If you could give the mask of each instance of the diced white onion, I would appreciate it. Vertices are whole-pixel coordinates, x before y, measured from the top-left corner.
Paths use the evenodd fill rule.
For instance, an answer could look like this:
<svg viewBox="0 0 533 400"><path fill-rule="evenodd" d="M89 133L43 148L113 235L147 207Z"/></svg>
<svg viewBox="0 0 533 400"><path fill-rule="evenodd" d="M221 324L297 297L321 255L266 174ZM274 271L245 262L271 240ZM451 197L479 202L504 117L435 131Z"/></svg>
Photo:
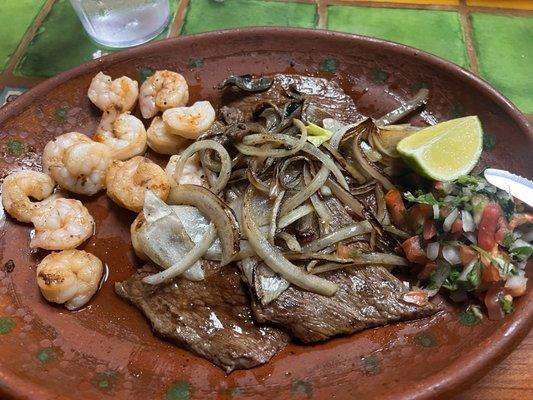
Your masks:
<svg viewBox="0 0 533 400"><path fill-rule="evenodd" d="M512 276L508 278L505 284L505 288L509 291L512 296L515 297L521 296L525 293L527 285L527 277L526 279L523 273L521 274Z"/></svg>
<svg viewBox="0 0 533 400"><path fill-rule="evenodd" d="M438 257L439 250L440 246L438 242L433 242L428 244L426 250L426 254L427 258L433 261L434 260Z"/></svg>
<svg viewBox="0 0 533 400"><path fill-rule="evenodd" d="M476 227L472 216L470 212L466 210L462 210L461 213L461 217L463 225L463 231L466 232L474 232Z"/></svg>
<svg viewBox="0 0 533 400"><path fill-rule="evenodd" d="M453 209L450 213L445 219L443 224L443 228L444 232L449 232L451 229L452 224L454 223L459 214L459 213L458 209Z"/></svg>
<svg viewBox="0 0 533 400"><path fill-rule="evenodd" d="M477 244L477 238L474 232L467 232L464 234L473 244Z"/></svg>
<svg viewBox="0 0 533 400"><path fill-rule="evenodd" d="M442 253L443 257L446 261L452 265L456 265L461 263L460 252L458 246L444 245L442 249Z"/></svg>
<svg viewBox="0 0 533 400"><path fill-rule="evenodd" d="M433 217L436 221L439 217L440 209L438 204L434 204L433 207Z"/></svg>

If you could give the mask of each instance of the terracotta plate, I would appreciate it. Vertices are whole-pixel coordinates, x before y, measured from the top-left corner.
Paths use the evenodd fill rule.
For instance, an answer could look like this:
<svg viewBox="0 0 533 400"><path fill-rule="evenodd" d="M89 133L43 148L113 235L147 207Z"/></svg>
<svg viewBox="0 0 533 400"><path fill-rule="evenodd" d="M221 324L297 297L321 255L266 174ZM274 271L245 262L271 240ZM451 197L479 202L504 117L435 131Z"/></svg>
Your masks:
<svg viewBox="0 0 533 400"><path fill-rule="evenodd" d="M85 309L72 313L46 303L41 297L34 278L36 264L46 253L28 251L31 229L0 213L0 396L32 399L154 399L261 398L420 399L454 391L477 379L506 355L529 331L533 314L533 288L517 302L516 311L500 323L485 321L472 325L460 310L451 306L431 318L374 329L314 346L290 345L265 366L225 376L221 369L153 336L149 326L141 314L114 294L113 283L131 275L140 262L133 255L128 233L133 214L118 208L103 195L83 199L97 222L96 235L82 247L102 258L110 269L106 283ZM214 86L229 74L269 74L280 72L317 75L336 80L355 100L361 111L375 117L388 111L426 85L432 91L428 106L419 118L427 122L474 114L480 116L491 148L484 151L482 165L506 168L531 178L533 138L526 121L511 103L487 84L455 65L411 48L374 39L320 31L262 28L219 32L176 38L135 48L93 61L46 81L0 110L0 178L20 167L40 169L40 155L45 143L58 134L75 130L92 136L101 113L87 100L86 93L91 77L101 70L115 77L126 75L137 78L144 68L177 70L185 75L191 87L191 100L209 99L217 103L219 94ZM7 260L13 260L15 269L8 268Z"/></svg>

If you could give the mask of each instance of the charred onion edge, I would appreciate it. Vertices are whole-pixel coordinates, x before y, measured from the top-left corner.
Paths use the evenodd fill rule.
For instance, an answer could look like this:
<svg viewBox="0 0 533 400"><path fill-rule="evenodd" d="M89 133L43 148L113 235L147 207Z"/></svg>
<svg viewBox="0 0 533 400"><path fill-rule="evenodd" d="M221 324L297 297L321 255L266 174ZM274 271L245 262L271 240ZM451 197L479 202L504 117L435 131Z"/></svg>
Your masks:
<svg viewBox="0 0 533 400"><path fill-rule="evenodd" d="M366 156L361 149L360 145L362 138L362 133L358 133L353 141L353 153L356 160L367 173L373 178L377 181L382 184L385 189L390 190L395 189L395 187L389 179L380 171L376 165L368 160Z"/></svg>
<svg viewBox="0 0 533 400"><path fill-rule="evenodd" d="M211 149L217 152L221 160L221 169L218 177L215 183L211 189L213 193L218 194L223 189L224 189L231 175L232 166L231 159L226 149L219 143L213 140L202 140L193 143L182 152L172 174L172 178L178 183L184 167L188 159L197 152L206 149Z"/></svg>
<svg viewBox="0 0 533 400"><path fill-rule="evenodd" d="M254 220L255 218L252 211L252 199L254 192L253 187L249 187L245 194L243 206L243 229L249 241L251 246L259 257L275 272L291 283L303 289L326 296L332 296L338 291L338 285L325 279L306 273L297 266L293 264L284 257L282 252L276 247L271 245L259 229Z"/></svg>
<svg viewBox="0 0 533 400"><path fill-rule="evenodd" d="M357 267L366 267L369 265L378 265L390 268L393 268L397 266L408 266L409 264L407 260L397 255L384 253L367 253L350 260L350 263L344 264L332 262L317 266L309 270L310 273L315 274L331 271L344 268Z"/></svg>
<svg viewBox="0 0 533 400"><path fill-rule="evenodd" d="M251 134L244 137L242 143L234 143L235 147L242 153L249 156L270 157L278 158L291 156L302 150L307 141L307 128L299 119L293 119L293 123L300 129L301 134L299 140L289 135L283 134ZM289 149L272 149L268 150L264 149L259 149L253 145L264 144L267 143L275 143L292 147Z"/></svg>
<svg viewBox="0 0 533 400"><path fill-rule="evenodd" d="M352 165L340 154L338 150L334 148L328 143L324 142L322 145L337 161L359 184L364 184L368 179Z"/></svg>
<svg viewBox="0 0 533 400"><path fill-rule="evenodd" d="M417 93L412 99L404 103L399 107L376 120L374 122L376 126L384 126L392 124L398 121L417 109L423 105L426 104L429 96L429 90L426 88L421 88Z"/></svg>
<svg viewBox="0 0 533 400"><path fill-rule="evenodd" d="M186 184L172 187L169 196L167 200L168 204L189 205L194 206L208 218L216 227L222 250L221 265L226 265L231 262L233 257L238 253L240 248L239 243L240 238L239 231L239 227L235 216L231 208L218 197L210 191L202 186Z"/></svg>
<svg viewBox="0 0 533 400"><path fill-rule="evenodd" d="M316 175L304 189L298 192L291 197L285 201L281 208L280 213L281 217L285 216L292 211L297 207L303 203L323 186L327 179L331 171L327 167L323 165Z"/></svg>
<svg viewBox="0 0 533 400"><path fill-rule="evenodd" d="M364 218L364 213L363 215L364 208L363 204L350 193L343 188L336 182L328 177L326 185L331 191L338 199L340 201L354 213L361 218Z"/></svg>
<svg viewBox="0 0 533 400"><path fill-rule="evenodd" d="M193 266L197 261L203 257L209 248L214 242L216 238L216 227L211 223L208 228L205 234L182 259L168 268L156 274L144 277L142 280L145 284L156 285L162 283L167 280L171 279L183 273Z"/></svg>
<svg viewBox="0 0 533 400"><path fill-rule="evenodd" d="M275 236L277 228L277 222L280 206L285 194L285 190L282 190L277 196L275 200L273 205L271 214L270 225L268 235L268 240L273 246L274 244Z"/></svg>

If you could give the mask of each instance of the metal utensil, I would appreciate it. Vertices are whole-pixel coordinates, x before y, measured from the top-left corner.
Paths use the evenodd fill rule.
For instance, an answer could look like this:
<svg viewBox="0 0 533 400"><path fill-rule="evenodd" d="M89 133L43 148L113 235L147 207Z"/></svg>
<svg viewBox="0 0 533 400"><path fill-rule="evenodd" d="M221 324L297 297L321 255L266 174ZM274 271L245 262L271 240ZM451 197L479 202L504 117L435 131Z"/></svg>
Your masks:
<svg viewBox="0 0 533 400"><path fill-rule="evenodd" d="M484 171L485 180L502 190L506 191L515 197L533 207L533 181L518 175L502 170L489 168Z"/></svg>

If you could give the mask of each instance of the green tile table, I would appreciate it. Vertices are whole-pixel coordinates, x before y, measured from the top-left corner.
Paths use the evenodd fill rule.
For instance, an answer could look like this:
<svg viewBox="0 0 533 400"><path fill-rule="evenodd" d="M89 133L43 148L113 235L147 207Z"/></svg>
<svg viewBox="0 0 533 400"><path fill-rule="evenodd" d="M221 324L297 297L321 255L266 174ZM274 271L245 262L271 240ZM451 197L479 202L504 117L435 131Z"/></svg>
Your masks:
<svg viewBox="0 0 533 400"><path fill-rule="evenodd" d="M326 29L367 35L410 45L438 55L474 72L491 83L509 98L533 121L533 0L386 0L370 1L324 0L170 0L173 19L167 29L155 39L220 29L248 26L269 25ZM87 36L67 0L2 0L2 10L0 14L0 104L11 99L36 83L88 60L100 57L111 51L92 42ZM496 400L533 399L533 332L512 355L472 388L456 398L462 400L471 399Z"/></svg>

